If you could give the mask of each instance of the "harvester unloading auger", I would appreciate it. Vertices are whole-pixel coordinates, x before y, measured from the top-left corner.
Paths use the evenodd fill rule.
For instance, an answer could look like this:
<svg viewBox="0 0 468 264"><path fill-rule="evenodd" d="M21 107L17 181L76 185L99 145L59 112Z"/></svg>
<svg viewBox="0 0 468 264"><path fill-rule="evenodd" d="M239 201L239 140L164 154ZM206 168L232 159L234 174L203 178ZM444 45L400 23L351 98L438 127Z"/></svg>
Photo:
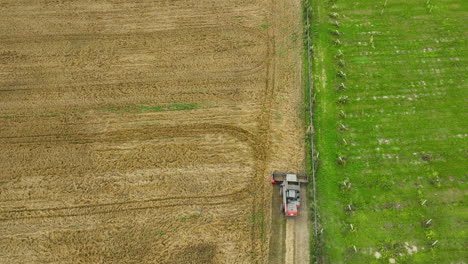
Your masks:
<svg viewBox="0 0 468 264"><path fill-rule="evenodd" d="M297 216L298 210L300 206L300 188L301 184L308 184L308 176L303 174L297 174L278 172L273 172L271 182L272 184L279 183L280 185L280 194L282 198L281 210L285 213L286 216Z"/></svg>

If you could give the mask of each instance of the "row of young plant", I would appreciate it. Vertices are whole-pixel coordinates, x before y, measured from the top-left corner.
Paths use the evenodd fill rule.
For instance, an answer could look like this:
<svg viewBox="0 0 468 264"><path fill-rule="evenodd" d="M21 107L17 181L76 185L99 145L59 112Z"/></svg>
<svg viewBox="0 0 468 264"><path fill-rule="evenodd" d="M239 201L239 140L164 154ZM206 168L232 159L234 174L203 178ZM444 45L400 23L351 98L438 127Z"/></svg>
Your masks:
<svg viewBox="0 0 468 264"><path fill-rule="evenodd" d="M336 101L338 112L338 116L337 131L340 136L340 140L339 145L343 148L353 143L347 138L348 131L352 128L347 125L345 121L347 117L345 106L351 102L349 94L353 90L347 82L348 77L346 57L344 45L345 43L343 33L341 29L343 21L342 20L343 16L339 13L338 0L330 0L330 12L328 13L329 23L329 33L331 42L330 45L334 47L332 50L336 53L333 55L334 61L334 69L336 76L336 80L333 87L337 94ZM432 248L438 244L437 236L433 228L434 220L427 218L427 212L428 202L423 193L421 184L417 190L420 204L416 205L422 207L422 213L419 214L420 219L420 224L424 227L424 231L428 246ZM345 178L340 184L340 189L344 196L349 196L350 201L350 194L357 186L353 186L349 178ZM336 164L338 167L345 168L350 160L346 155L340 151L337 153ZM351 219L351 217L359 208L350 203L343 208L347 216ZM348 220L348 232L359 232L359 227ZM395 254L382 248L381 252L384 256L394 261ZM354 245L348 245L348 252L364 252L364 249L360 249ZM369 41L369 47L376 49L373 36L372 34ZM387 5L387 1L385 1L379 15L383 15Z"/></svg>
<svg viewBox="0 0 468 264"><path fill-rule="evenodd" d="M460 201L454 201L449 207L447 201L456 200L463 191L457 178L463 175L464 169L460 165L463 134L459 117L452 110L462 105L463 92L460 92L463 85L460 62L466 61L462 54L453 50L460 47L464 40L457 18L461 16L454 7L439 3L432 13L421 10L422 2L388 1L388 5L382 0L377 3L370 0L354 1L313 1L322 9L314 8L313 24L314 62L314 79L317 98L316 119L316 143L321 155L318 176L319 209L322 216L324 253L330 257L330 263L361 263L368 260L382 262L386 256L398 262L411 261L417 263L441 263L440 260L458 261L461 255L448 253L463 248L463 235L455 230L461 228ZM417 254L406 253L406 242L420 248ZM382 251L381 259L377 260L368 252L372 249ZM437 170L441 177L433 176Z"/></svg>

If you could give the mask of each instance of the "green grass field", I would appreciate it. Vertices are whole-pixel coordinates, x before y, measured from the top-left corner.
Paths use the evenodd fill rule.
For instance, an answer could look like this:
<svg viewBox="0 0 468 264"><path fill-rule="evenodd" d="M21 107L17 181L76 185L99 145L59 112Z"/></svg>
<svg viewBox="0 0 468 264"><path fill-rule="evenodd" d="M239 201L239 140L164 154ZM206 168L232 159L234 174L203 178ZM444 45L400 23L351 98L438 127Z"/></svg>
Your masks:
<svg viewBox="0 0 468 264"><path fill-rule="evenodd" d="M468 91L466 83L468 23L468 2L460 0L389 0L323 1L311 0L312 25L314 58L313 63L315 106L315 139L319 154L318 185L319 218L324 231L321 236L323 255L320 259L327 263L448 263L467 263L467 184L468 124L467 105Z"/></svg>

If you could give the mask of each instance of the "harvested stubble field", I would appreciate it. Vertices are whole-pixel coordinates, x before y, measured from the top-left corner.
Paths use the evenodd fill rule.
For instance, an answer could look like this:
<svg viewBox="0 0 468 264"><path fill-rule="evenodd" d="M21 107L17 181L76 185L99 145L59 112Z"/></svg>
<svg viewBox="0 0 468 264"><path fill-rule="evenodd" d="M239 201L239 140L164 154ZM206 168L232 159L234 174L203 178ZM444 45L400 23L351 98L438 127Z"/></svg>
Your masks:
<svg viewBox="0 0 468 264"><path fill-rule="evenodd" d="M318 180L319 208L323 227L322 242L322 261L332 263L466 263L466 250L467 140L466 84L467 56L467 1L449 0L435 0L414 1L392 0L375 1L371 0L347 1L332 1L314 2L314 16L315 86L317 97L317 139L320 162Z"/></svg>
<svg viewBox="0 0 468 264"><path fill-rule="evenodd" d="M292 12L275 19L274 14L285 8L300 10L297 0L292 8L287 1L216 1L212 0L182 1L94 1L2 0L0 7L0 263L246 263L265 262L268 254L270 207L269 164L276 160L283 160L275 169L298 170L303 163L301 154L302 126L297 116L301 94L300 59L300 17ZM275 42L281 49L281 60L275 60ZM283 147L290 154L283 158L276 149ZM291 23L296 31L291 39ZM271 128L269 122L277 122L278 126Z"/></svg>

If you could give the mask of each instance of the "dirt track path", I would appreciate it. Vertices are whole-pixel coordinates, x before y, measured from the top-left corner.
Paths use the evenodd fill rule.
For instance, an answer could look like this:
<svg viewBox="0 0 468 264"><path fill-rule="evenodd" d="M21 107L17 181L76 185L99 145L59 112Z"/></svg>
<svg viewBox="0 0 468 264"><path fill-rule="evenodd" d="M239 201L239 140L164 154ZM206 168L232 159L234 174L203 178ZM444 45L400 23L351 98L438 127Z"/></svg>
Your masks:
<svg viewBox="0 0 468 264"><path fill-rule="evenodd" d="M295 219L286 219L286 230L285 245L286 249L285 254L285 263L288 264L294 264L295 262L295 256L294 252L295 246Z"/></svg>
<svg viewBox="0 0 468 264"><path fill-rule="evenodd" d="M302 112L303 101L302 76L302 38L301 1L297 0L291 1L283 1L272 1L272 31L274 31L275 55L275 96L272 113L274 117L271 124L273 149L273 154L271 158L270 171L305 172L304 128ZM306 185L302 189L302 206L297 218L286 219L278 209L280 202L277 198L277 188L273 186L272 213L272 235L270 247L270 258L268 263L275 264L296 264L309 263L310 258L307 198Z"/></svg>

